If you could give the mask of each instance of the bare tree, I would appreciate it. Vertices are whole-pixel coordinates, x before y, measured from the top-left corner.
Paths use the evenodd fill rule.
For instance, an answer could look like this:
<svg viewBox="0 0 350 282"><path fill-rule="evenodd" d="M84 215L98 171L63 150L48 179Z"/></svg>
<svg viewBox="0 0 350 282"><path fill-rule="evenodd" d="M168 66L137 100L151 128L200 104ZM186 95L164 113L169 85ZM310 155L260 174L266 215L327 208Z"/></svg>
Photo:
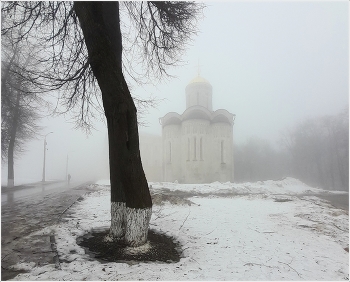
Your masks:
<svg viewBox="0 0 350 282"><path fill-rule="evenodd" d="M282 148L278 150L272 147L267 141L255 137L248 139L246 143L242 144L236 146L234 159L235 163L235 181L253 181L271 179L278 179L288 176L297 178L310 185L326 189L349 190L349 112L347 108L339 114L332 116L323 116L304 120L291 128L286 128L281 135L280 144Z"/></svg>
<svg viewBox="0 0 350 282"><path fill-rule="evenodd" d="M5 2L2 7L3 14L6 15L2 28L2 34L10 33L20 27L23 31L17 40L26 40L46 47L39 60L41 66L29 71L37 76L34 82L39 88L60 91L61 102L67 111L74 112L78 125L87 127L91 125L90 119L94 114L90 107L103 110L107 122L109 141L110 178L111 182L111 212L112 216L110 234L114 239L124 239L128 245L137 246L146 243L149 221L151 216L152 202L140 158L136 108L123 73L123 40L121 28L121 14L129 15L130 27L135 27L134 31L129 32L127 42L132 42L141 52L145 75L158 77L166 72L167 67L176 63L187 42L195 32L195 18L202 6L194 2L175 2L125 2L123 11L119 2Z"/></svg>
<svg viewBox="0 0 350 282"><path fill-rule="evenodd" d="M292 158L292 163L294 176L311 185L317 186L327 189L337 189L348 190L349 186L349 123L348 108L337 115L331 116L324 116L305 120L297 125L291 130L284 134L283 138L283 142L290 153Z"/></svg>
<svg viewBox="0 0 350 282"><path fill-rule="evenodd" d="M3 36L2 42L1 97L1 136L2 162L7 161L8 167L8 187L14 187L14 157L23 151L25 143L29 140L36 137L40 127L36 125L39 118L39 107L45 104L42 98L31 92L31 83L23 77L25 66L30 64L30 54L26 48L18 42L14 42L12 38L8 36Z"/></svg>

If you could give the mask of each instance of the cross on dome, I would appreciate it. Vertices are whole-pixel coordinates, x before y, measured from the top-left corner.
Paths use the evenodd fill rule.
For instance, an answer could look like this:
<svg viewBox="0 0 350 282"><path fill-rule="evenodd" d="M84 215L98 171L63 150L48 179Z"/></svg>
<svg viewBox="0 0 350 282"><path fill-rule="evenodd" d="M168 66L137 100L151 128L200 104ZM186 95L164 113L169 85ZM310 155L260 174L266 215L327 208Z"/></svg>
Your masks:
<svg viewBox="0 0 350 282"><path fill-rule="evenodd" d="M197 72L198 77L200 77L200 68L201 66L199 62L199 58L198 60L197 69L198 74Z"/></svg>

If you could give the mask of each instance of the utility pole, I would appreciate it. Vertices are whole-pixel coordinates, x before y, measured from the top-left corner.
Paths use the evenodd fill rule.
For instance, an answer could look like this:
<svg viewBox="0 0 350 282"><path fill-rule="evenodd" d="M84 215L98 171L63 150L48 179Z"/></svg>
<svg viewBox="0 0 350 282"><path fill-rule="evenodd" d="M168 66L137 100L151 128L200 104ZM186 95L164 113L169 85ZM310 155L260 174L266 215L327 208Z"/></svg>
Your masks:
<svg viewBox="0 0 350 282"><path fill-rule="evenodd" d="M46 143L47 145L46 140L46 136L54 132L49 132L49 133L45 135L44 142L44 154L43 167L43 171L42 182L45 182L45 172L46 156Z"/></svg>
<svg viewBox="0 0 350 282"><path fill-rule="evenodd" d="M66 166L66 175L65 173L66 176L65 178L67 182L68 180L68 155L67 153Z"/></svg>

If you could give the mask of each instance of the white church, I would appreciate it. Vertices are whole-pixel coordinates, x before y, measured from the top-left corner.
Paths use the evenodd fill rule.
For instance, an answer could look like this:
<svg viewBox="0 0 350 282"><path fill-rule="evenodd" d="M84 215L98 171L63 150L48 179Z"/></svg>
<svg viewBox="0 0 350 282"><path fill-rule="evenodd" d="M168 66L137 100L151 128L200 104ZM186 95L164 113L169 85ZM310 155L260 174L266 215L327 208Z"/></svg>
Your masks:
<svg viewBox="0 0 350 282"><path fill-rule="evenodd" d="M140 135L140 148L143 165L148 181L160 181L186 183L210 183L216 181L225 182L234 180L233 151L233 128L235 115L224 109L212 110L212 101L213 89L210 83L205 79L199 75L190 81L185 90L186 96L186 109L181 115L175 112L170 112L160 119L162 130L162 138ZM154 144L155 150L151 148L150 144ZM158 149L162 145L162 152Z"/></svg>

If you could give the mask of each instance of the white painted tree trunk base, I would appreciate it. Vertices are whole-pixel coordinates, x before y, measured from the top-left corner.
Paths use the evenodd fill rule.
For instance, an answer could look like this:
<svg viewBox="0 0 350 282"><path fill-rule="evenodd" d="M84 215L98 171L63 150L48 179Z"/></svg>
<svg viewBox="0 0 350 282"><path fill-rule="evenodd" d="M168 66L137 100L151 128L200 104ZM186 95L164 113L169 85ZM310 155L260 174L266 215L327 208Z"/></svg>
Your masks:
<svg viewBox="0 0 350 282"><path fill-rule="evenodd" d="M132 208L126 208L126 224L125 241L127 245L134 247L140 246L146 243L147 239L149 224L151 218L152 212L151 208L140 209Z"/></svg>
<svg viewBox="0 0 350 282"><path fill-rule="evenodd" d="M110 234L112 238L121 239L125 236L125 222L126 204L123 202L111 202L111 221Z"/></svg>
<svg viewBox="0 0 350 282"><path fill-rule="evenodd" d="M149 224L151 218L152 212L151 208L140 209L132 208L127 208L125 203L121 202L111 202L111 225L109 234L103 239L106 241L123 240L124 238L126 245L134 247L140 246L146 243L147 239Z"/></svg>

